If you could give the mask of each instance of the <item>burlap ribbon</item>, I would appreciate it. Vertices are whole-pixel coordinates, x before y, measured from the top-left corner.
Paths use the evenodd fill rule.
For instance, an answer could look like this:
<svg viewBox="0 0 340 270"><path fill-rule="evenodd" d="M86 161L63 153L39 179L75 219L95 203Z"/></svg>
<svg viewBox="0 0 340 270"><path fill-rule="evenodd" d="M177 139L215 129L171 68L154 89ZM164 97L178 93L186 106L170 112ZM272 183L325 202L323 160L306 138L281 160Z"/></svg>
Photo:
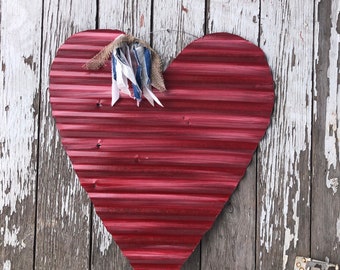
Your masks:
<svg viewBox="0 0 340 270"><path fill-rule="evenodd" d="M96 55L85 64L84 67L89 70L96 70L103 66L110 57L113 51L121 47L125 44L129 45L135 43L139 43L150 50L152 55L151 78L151 85L155 88L162 92L166 91L166 89L162 73L162 63L160 57L155 50L151 48L149 44L144 41L137 38L131 35L123 34L118 37L112 42L106 46Z"/></svg>

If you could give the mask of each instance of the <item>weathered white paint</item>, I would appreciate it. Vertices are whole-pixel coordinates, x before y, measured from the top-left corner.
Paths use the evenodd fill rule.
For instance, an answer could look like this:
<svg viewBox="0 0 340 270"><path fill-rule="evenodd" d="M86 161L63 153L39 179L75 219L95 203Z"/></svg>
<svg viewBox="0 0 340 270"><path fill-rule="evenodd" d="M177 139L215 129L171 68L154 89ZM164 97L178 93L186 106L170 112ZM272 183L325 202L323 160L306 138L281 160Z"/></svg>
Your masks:
<svg viewBox="0 0 340 270"><path fill-rule="evenodd" d="M313 35L313 4L302 0L293 2L285 2L263 1L261 5L261 34L260 38L261 46L265 53L272 68L275 82L277 99L270 129L267 132L267 136L260 145L259 160L260 167L259 174L261 176L259 190L260 195L259 222L259 236L261 255L259 269L267 269L271 267L286 269L288 262L294 260L294 256L300 236L300 230L307 230L300 223L300 210L307 207L306 203L309 199L309 189L302 188L302 183L308 187L310 167L309 167L311 136L311 118L312 60L311 62ZM278 256L281 250L282 258L271 258L274 250ZM305 11L306 16L300 16L301 9ZM294 24L289 23L294 17ZM309 239L302 239L303 242ZM309 74L304 76L300 74Z"/></svg>
<svg viewBox="0 0 340 270"><path fill-rule="evenodd" d="M328 127L325 139L325 155L328 165L328 170L326 180L326 186L332 190L334 196L338 190L340 174L334 172L340 172L340 167L339 157L338 155L340 151L340 114L339 116L340 108L340 83L338 79L339 75L339 64L338 60L340 57L339 49L340 37L339 29L337 29L339 23L340 4L335 1L331 3L333 4L332 12L330 17L332 25L331 31L329 57L330 63L327 72L329 80L329 96L327 100L326 127Z"/></svg>
<svg viewBox="0 0 340 270"><path fill-rule="evenodd" d="M41 129L39 153L39 175L38 188L40 192L38 197L37 214L36 254L35 269L86 269L88 265L90 230L90 204L88 199L73 171L70 162L61 146L59 135L56 130L54 121L51 115L48 92L49 78L49 70L57 50L62 43L71 35L79 31L95 28L96 8L96 1L84 1L78 0L64 1L44 0L42 39L44 40L42 49L41 96L40 125ZM64 256L67 249L68 256Z"/></svg>
<svg viewBox="0 0 340 270"><path fill-rule="evenodd" d="M151 29L150 25L151 21L151 0L138 1L136 0L125 1L117 0L100 0L99 3L99 28L104 29L117 29L136 36L137 37L149 42L150 40L150 33Z"/></svg>
<svg viewBox="0 0 340 270"><path fill-rule="evenodd" d="M94 235L95 235L96 239L96 243L98 243L99 247L100 254L101 256L105 256L111 245L113 241L112 242L112 238L111 234L108 233L106 229L103 225L101 220L100 219L97 215L94 215L94 221L97 226L94 227L96 227L96 231Z"/></svg>
<svg viewBox="0 0 340 270"><path fill-rule="evenodd" d="M33 241L35 190L38 125L38 96L40 76L39 72L40 50L41 5L43 1L37 0L21 2L0 0L0 31L1 35L0 40L0 76L1 80L0 85L0 203L0 265L7 269L13 268L23 269L24 265L31 265L33 260ZM25 245L26 239L29 244Z"/></svg>
<svg viewBox="0 0 340 270"><path fill-rule="evenodd" d="M333 191L333 195L335 195L337 193L339 185L339 178L330 178L330 171L332 167L332 164L331 166L327 172L326 180L326 184L327 188L331 189Z"/></svg>
<svg viewBox="0 0 340 270"><path fill-rule="evenodd" d="M26 198L31 196L34 191L35 166L34 155L36 151L37 127L37 112L33 106L37 93L39 82L38 66L40 54L40 45L39 32L35 34L34 30L39 27L40 20L28 20L32 16L41 16L41 10L32 11L30 7L35 5L39 7L36 3L22 3L22 5L16 4L10 1L2 1L1 6L2 15L1 20L1 41L0 58L2 67L0 71L2 81L1 85L0 114L1 123L0 136L0 171L1 175L0 188L1 193L0 200L0 215L7 208L9 209L8 213L11 217L18 209L21 209L21 204Z"/></svg>
<svg viewBox="0 0 340 270"><path fill-rule="evenodd" d="M10 260L6 260L3 265L3 270L11 270L11 261Z"/></svg>
<svg viewBox="0 0 340 270"><path fill-rule="evenodd" d="M208 14L207 29L209 33L222 32L227 32L239 35L244 38L257 45L258 43L258 39L260 7L260 1L258 0L248 1L250 0L231 0L227 1L215 0L210 0L208 10L209 10Z"/></svg>
<svg viewBox="0 0 340 270"><path fill-rule="evenodd" d="M26 246L24 239L18 239L18 235L20 231L20 227L18 227L15 225L14 225L10 227L9 224L9 218L7 215L5 218L5 226L0 228L0 235L4 236L3 237L3 243L4 247L9 246L13 248L17 248L20 250L24 249Z"/></svg>
<svg viewBox="0 0 340 270"><path fill-rule="evenodd" d="M164 64L164 70L170 63L182 50L186 46L192 41L199 37L203 36L205 24L205 6L204 1L184 0L180 1L176 0L154 0L154 9L153 30L153 46L156 51L158 51Z"/></svg>
<svg viewBox="0 0 340 270"><path fill-rule="evenodd" d="M338 78L339 74L339 64L338 60L340 57L338 45L340 43L339 22L340 5L338 1L331 1L331 9L330 20L331 24L330 35L330 47L328 51L328 59L329 63L327 71L327 76L329 87L326 89L319 89L319 91L328 91L328 94L326 104L326 120L323 124L325 129L325 136L323 142L318 142L324 144L324 155L327 163L325 183L327 188L331 189L334 195L337 193L339 184L340 174L340 164L339 160L340 144L340 118L339 114L340 110L340 86ZM318 36L320 32L320 26L318 22L315 25L315 35ZM314 117L317 120L318 116L317 106L315 106ZM315 47L319 48L319 40L315 39ZM316 56L316 63L319 63L319 53ZM320 20L318 17L318 12L316 12L316 22ZM315 2L317 8L321 1L321 0ZM315 95L318 95L317 89L315 89Z"/></svg>
<svg viewBox="0 0 340 270"><path fill-rule="evenodd" d="M291 246L291 242L293 242L293 246L295 250L298 241L299 223L299 216L297 215L298 209L298 203L300 199L300 181L297 181L297 186L295 196L292 201L292 209L293 215L291 216L290 215L288 211L289 201L290 200L289 196L289 192L292 187L292 185L291 184L285 189L287 190L286 195L284 198L284 206L283 211L284 219L283 224L285 232L284 236L283 257L282 269L285 269L287 265L288 261L288 256L287 251L289 251ZM289 226L288 221L291 222L293 221L295 223L292 230ZM290 181L292 184L292 179L290 179ZM290 220L290 216L292 220Z"/></svg>
<svg viewBox="0 0 340 270"><path fill-rule="evenodd" d="M340 133L339 129L340 123L340 94L339 67L340 55L339 51L340 35L340 1L333 1L317 0L315 3L315 43L314 68L316 72L314 78L314 116L313 123L314 127L313 138L313 159L312 212L315 213L312 217L312 221L311 256L318 256L322 257L329 256L330 260L338 263L339 255L340 241L338 241L338 223L340 198L339 194L340 160L339 156L340 150ZM326 225L327 229L321 230Z"/></svg>
<svg viewBox="0 0 340 270"><path fill-rule="evenodd" d="M4 270L19 269L32 264L33 255L32 248L35 194L37 134L37 107L40 75L42 80L40 151L36 267L41 269L50 268L69 269L72 262L72 269L87 269L89 258L89 204L72 171L68 160L62 151L49 109L47 92L49 67L54 57L56 49L71 33L95 27L96 1L85 2L80 0L64 1L47 0L19 1L0 0L1 18L0 76L1 80L0 103L0 265ZM128 31L148 41L152 27L155 46L167 62L179 52L182 47L195 38L190 35L202 36L204 27L209 32L226 31L238 34L255 43L260 32L261 44L273 69L277 88L277 104L273 117L272 126L259 150L258 221L257 266L249 265L249 269L290 269L290 263L296 252L307 255L310 248L300 249L301 243L309 243L308 216L301 211L310 206L308 176L311 170L309 166L311 93L312 23L313 14L312 1L283 1L261 0L261 18L257 17L259 1L213 0L208 1L208 20L204 26L204 1L154 1L154 24L151 28L151 1L138 1L99 0L99 28L116 28ZM322 91L329 91L329 95L324 101L326 119L318 128L327 130L319 143L323 145L321 153L327 162L325 167L326 173L320 180L326 192L313 190L314 195L322 192L322 199L328 192L334 200L312 201L312 205L320 202L312 219L320 219L312 234L317 244L310 247L314 254L339 254L340 232L340 216L337 208L339 200L339 119L340 103L337 60L339 56L338 46L339 42L338 18L340 3L336 1L329 1L332 6L330 32L330 49L326 51L330 63L326 66L329 87L318 88L315 97ZM99 220L94 218L93 230L92 269L130 269ZM223 220L221 228L216 228L209 239L211 247L232 245L239 236L228 239L225 235L232 232ZM318 15L318 5L328 0L315 0L315 56L318 57L319 41L320 25ZM202 255L203 261L216 261L215 265L223 264L225 256L206 252L203 246ZM44 39L43 68L39 75L40 40L41 30ZM330 209L327 218L327 231L321 232L325 216L319 209ZM314 119L319 119L319 100L314 99ZM42 2L45 8L43 16L45 28L41 29ZM330 233L329 245L322 245L324 240ZM245 253L254 246L243 244ZM200 258L199 251L194 259L199 266ZM262 27L259 32L256 28L260 19ZM70 254L65 255L64 248L69 248ZM168 33L164 29L176 30ZM313 160L317 166L320 160ZM203 256L212 256L209 260Z"/></svg>
<svg viewBox="0 0 340 270"><path fill-rule="evenodd" d="M248 168L245 176L234 193L229 201L230 205L225 208L220 217L215 223L212 230L203 238L201 246L201 269L239 269L250 270L255 268L256 248L256 155L254 155L253 161ZM259 20L259 11L260 1L238 0L225 1L215 0L210 0L207 8L208 10L206 26L207 33L224 32L232 33L240 36L255 44L258 42Z"/></svg>

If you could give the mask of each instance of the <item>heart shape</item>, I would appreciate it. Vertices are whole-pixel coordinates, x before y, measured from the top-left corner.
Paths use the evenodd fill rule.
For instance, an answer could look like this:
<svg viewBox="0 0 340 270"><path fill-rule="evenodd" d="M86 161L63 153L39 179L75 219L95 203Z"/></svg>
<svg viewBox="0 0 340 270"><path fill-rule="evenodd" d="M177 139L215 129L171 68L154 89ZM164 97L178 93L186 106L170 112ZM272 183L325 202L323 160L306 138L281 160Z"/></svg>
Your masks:
<svg viewBox="0 0 340 270"><path fill-rule="evenodd" d="M256 46L238 36L226 33L210 34L196 40L186 47L169 66L164 74L167 92L155 93L163 103L164 107L153 107L144 100L138 108L130 97L122 97L115 106L111 108L111 69L109 63L97 71L87 71L81 67L105 46L122 33L116 30L92 30L74 34L60 48L52 65L50 75L50 102L63 145L72 162L81 184L88 194L100 218L134 269L179 269L192 252L204 234L211 226L243 176L257 146L269 125L274 99L272 75L263 52Z"/></svg>

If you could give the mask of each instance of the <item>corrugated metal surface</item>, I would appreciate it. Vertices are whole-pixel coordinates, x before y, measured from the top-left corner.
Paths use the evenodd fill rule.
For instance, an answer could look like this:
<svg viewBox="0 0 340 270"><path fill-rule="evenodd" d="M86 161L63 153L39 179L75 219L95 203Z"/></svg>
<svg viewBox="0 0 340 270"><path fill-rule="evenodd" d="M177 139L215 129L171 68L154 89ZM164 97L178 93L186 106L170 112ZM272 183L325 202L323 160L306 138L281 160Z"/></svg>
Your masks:
<svg viewBox="0 0 340 270"><path fill-rule="evenodd" d="M50 100L62 141L83 186L88 193L99 216L135 269L179 269L198 243L202 236L209 228L244 174L253 154L269 123L274 99L272 76L263 53L259 48L237 36L225 33L211 34L192 43L174 60L164 74L168 90L165 94L154 91L165 107L153 107L144 99L139 108L131 98L123 96L114 107L110 107L111 97L111 77L110 64L97 71L86 71L81 66L122 32L109 30L97 30L78 33L67 40L59 50L52 66L50 76Z"/></svg>

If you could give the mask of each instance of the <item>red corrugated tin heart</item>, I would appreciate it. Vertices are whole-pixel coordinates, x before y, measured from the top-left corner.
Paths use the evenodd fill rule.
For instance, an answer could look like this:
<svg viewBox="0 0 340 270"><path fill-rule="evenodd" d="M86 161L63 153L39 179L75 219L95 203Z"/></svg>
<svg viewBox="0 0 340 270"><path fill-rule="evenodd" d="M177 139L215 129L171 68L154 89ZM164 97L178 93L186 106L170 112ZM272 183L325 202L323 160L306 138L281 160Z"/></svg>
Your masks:
<svg viewBox="0 0 340 270"><path fill-rule="evenodd" d="M130 97L124 96L111 108L111 68L109 63L97 71L84 70L83 65L122 32L111 30L96 30L82 32L72 36L61 46L53 63L50 74L50 101L63 144L82 185L89 195L97 213L125 256L129 259L134 269L179 269L192 252L205 232L209 229L243 176L255 150L269 123L274 99L272 75L263 52L256 46L238 36L226 33L210 34L196 40L184 49L164 72L167 93L154 92L165 107L153 106L143 100L139 108Z"/></svg>

